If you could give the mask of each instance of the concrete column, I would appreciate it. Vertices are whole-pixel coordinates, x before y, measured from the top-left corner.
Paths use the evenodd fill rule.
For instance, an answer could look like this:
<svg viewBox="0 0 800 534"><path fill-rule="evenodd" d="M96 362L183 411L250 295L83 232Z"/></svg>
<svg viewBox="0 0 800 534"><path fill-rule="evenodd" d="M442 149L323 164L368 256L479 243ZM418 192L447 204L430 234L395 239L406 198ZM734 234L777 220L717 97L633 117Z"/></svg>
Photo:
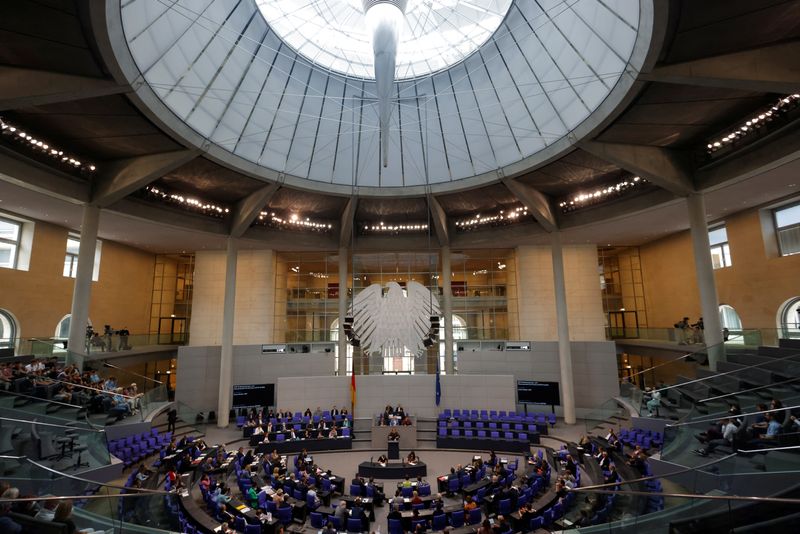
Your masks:
<svg viewBox="0 0 800 534"><path fill-rule="evenodd" d="M702 193L693 193L687 196L687 204L698 288L700 296L702 316L704 321L704 333L705 343L708 348L709 370L717 371L717 363L725 358L722 330L719 314L719 305L714 273L710 250L710 244L706 219L704 197Z"/></svg>
<svg viewBox="0 0 800 534"><path fill-rule="evenodd" d="M570 424L576 424L573 376L566 295L563 256L560 234L557 230L551 233L552 253L552 258L557 325L559 360L561 380L560 384L563 412L565 423Z"/></svg>
<svg viewBox="0 0 800 534"><path fill-rule="evenodd" d="M444 371L448 375L454 374L454 356L455 352L453 348L452 296L451 280L452 276L451 257L449 246L443 246L440 253L441 255L443 295L442 309L444 325L445 353L445 367Z"/></svg>
<svg viewBox="0 0 800 534"><path fill-rule="evenodd" d="M340 248L338 256L339 260L338 268L339 282L338 309L338 352L339 356L337 372L339 376L346 376L347 372L347 367L346 363L348 343L344 333L344 321L347 314L348 261L348 252L346 248Z"/></svg>
<svg viewBox="0 0 800 534"><path fill-rule="evenodd" d="M98 206L84 205L80 235L80 244L78 258L78 263L73 291L68 344L67 363L77 364L82 370L83 360L79 355L86 355L86 328L88 321L91 292L92 276L94 268L100 209Z"/></svg>
<svg viewBox="0 0 800 534"><path fill-rule="evenodd" d="M228 237L227 244L225 283L223 306L221 352L219 379L219 388L217 418L217 427L224 428L228 426L232 399L233 336L234 330L235 310L236 275L238 255L238 244L235 238Z"/></svg>

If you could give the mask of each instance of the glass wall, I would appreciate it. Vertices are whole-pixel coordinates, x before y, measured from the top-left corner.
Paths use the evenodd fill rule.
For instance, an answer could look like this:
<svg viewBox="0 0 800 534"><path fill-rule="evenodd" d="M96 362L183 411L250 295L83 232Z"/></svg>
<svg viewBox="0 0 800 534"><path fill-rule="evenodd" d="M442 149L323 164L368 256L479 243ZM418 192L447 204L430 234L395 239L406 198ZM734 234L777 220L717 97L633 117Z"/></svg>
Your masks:
<svg viewBox="0 0 800 534"><path fill-rule="evenodd" d="M156 257L151 305L150 334L158 334L158 343L185 343L190 320L193 288L194 260L194 254L163 254Z"/></svg>
<svg viewBox="0 0 800 534"><path fill-rule="evenodd" d="M338 301L340 289L347 291L348 308L360 293L374 284L380 285L385 296L389 282L396 282L404 291L410 282L416 282L431 290L440 310L443 305L443 287L439 249L429 251L401 252L357 253L348 258L348 279L340 286L338 274L338 252L298 252L278 254L276 280L276 323L274 335L275 342L336 342L338 338ZM516 284L513 251L508 250L451 251L454 339L507 339L518 330L516 322ZM444 328L439 331L440 342L418 354L414 348L401 351L385 350L366 355L358 348L348 348L348 372L352 372L355 352L356 373L435 373L437 352L440 359L440 368L444 369ZM514 310L510 319L509 306Z"/></svg>
<svg viewBox="0 0 800 534"><path fill-rule="evenodd" d="M452 277L451 285L453 314L459 316L463 321L466 332L464 339L509 339L509 308L516 310L516 285L514 263L513 251L508 249L453 251L451 255ZM509 298L513 299L513 306L509 306Z"/></svg>
<svg viewBox="0 0 800 534"><path fill-rule="evenodd" d="M648 326L643 280L638 247L606 247L598 249L599 274L603 306L606 315L608 338L634 338L639 337L639 329Z"/></svg>

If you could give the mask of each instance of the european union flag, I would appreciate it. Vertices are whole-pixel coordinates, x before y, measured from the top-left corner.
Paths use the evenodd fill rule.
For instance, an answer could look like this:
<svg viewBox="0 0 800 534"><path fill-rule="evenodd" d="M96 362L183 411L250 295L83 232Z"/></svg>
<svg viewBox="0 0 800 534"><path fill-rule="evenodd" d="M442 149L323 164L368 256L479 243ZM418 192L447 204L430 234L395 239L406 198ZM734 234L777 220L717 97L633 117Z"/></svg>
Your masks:
<svg viewBox="0 0 800 534"><path fill-rule="evenodd" d="M436 375L435 390L435 398L436 406L439 406L441 397L440 369L439 357L436 358L437 363Z"/></svg>

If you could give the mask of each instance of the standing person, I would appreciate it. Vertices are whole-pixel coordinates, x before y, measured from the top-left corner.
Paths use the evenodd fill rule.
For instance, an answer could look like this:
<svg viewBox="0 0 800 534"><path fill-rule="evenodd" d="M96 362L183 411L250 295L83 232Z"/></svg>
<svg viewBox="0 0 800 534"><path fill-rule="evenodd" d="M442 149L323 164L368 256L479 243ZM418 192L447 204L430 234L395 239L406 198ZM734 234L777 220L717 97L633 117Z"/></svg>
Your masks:
<svg viewBox="0 0 800 534"><path fill-rule="evenodd" d="M104 339L105 349L106 351L110 352L114 351L112 340L113 331L110 325L105 325L104 328L103 341Z"/></svg>
<svg viewBox="0 0 800 534"><path fill-rule="evenodd" d="M118 350L122 351L123 350L129 350L132 348L128 344L129 335L130 335L129 331L126 326L122 328L122 329L118 331L119 341L119 346Z"/></svg>
<svg viewBox="0 0 800 534"><path fill-rule="evenodd" d="M171 408L168 412L168 426L167 431L170 432L171 430L174 434L177 420L177 412L175 408Z"/></svg>
<svg viewBox="0 0 800 534"><path fill-rule="evenodd" d="M683 345L687 344L687 335L689 328L689 318L685 316L682 320L674 324L676 331L676 337L679 345Z"/></svg>

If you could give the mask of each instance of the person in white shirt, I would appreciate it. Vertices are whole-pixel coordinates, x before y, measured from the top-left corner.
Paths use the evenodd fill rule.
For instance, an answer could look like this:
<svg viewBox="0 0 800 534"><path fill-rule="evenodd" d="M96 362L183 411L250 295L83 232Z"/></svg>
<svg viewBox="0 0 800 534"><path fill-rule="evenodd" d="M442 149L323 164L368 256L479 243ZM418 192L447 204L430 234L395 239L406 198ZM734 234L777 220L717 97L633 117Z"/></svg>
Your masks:
<svg viewBox="0 0 800 534"><path fill-rule="evenodd" d="M713 439L708 442L705 448L695 450L694 452L702 456L707 456L718 447L724 445L732 445L734 436L738 429L731 419L727 418L721 419L722 433L723 438L717 439Z"/></svg>

